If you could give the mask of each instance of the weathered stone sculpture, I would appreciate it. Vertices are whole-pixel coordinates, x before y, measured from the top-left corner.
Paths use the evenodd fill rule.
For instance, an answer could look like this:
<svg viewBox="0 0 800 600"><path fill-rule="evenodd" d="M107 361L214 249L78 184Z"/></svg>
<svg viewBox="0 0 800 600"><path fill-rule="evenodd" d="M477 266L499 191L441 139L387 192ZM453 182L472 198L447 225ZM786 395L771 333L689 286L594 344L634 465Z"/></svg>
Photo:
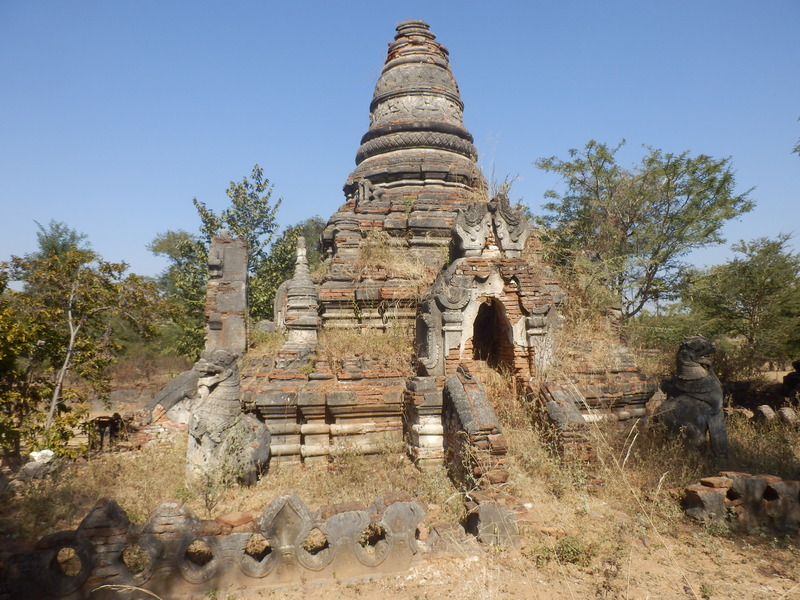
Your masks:
<svg viewBox="0 0 800 600"><path fill-rule="evenodd" d="M166 386L156 393L148 406L151 412L158 404L166 411L170 410L173 406L182 401L191 399L195 396L197 389L197 385L200 375L198 370L193 368L181 373L170 381Z"/></svg>
<svg viewBox="0 0 800 600"><path fill-rule="evenodd" d="M712 450L716 455L726 455L728 451L728 443L722 408L723 402L723 395L721 383L713 371L710 355L716 351L715 345L704 336L692 336L682 339L677 355L676 373L674 377L665 377L660 384L667 397L657 412L657 419L671 431L684 436L687 446L698 449L709 436Z"/></svg>
<svg viewBox="0 0 800 600"><path fill-rule="evenodd" d="M252 416L243 414L240 407L239 397L240 377L237 363L238 355L227 350L206 351L194 368L201 373L198 382L198 397L189 424L189 440L187 450L187 479L194 480L207 477L238 480L246 484L253 484L269 461L270 435L265 425Z"/></svg>

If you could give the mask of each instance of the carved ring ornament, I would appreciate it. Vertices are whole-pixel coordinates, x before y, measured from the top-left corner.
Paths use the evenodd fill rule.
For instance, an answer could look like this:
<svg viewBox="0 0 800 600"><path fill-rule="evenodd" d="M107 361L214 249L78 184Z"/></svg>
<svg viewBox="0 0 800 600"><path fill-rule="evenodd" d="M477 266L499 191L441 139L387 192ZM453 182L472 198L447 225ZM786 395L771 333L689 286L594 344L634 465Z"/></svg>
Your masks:
<svg viewBox="0 0 800 600"><path fill-rule="evenodd" d="M477 151L474 145L457 136L450 134L435 132L413 131L415 132L402 132L391 134L371 140L361 145L356 156L356 162L360 163L369 157L396 150L420 148L431 148L448 150L477 161Z"/></svg>

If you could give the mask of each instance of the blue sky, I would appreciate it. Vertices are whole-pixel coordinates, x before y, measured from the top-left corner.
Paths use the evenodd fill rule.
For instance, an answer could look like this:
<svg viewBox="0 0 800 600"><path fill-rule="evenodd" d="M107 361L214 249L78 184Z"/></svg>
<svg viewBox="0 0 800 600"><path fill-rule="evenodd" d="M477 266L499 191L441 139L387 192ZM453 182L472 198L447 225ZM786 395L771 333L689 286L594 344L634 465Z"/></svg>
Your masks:
<svg viewBox="0 0 800 600"><path fill-rule="evenodd" d="M108 260L127 261L138 274L154 275L167 265L144 248L158 232L174 229L196 230L199 224L191 201L194 196L218 210L225 206L228 182L247 176L255 163L261 164L283 202L278 219L286 226L316 214L326 220L343 202L341 188L353 165L359 141L368 126L368 106L397 22L410 18L425 19L449 53L465 105L465 125L473 133L486 177L517 176L511 197L522 197L536 213L545 191L558 181L531 165L539 157L560 155L593 139L611 144L627 139L621 161L629 166L642 154L642 144L677 153L685 150L733 159L739 192L752 188L757 209L724 229L729 242L798 231L800 156L790 153L800 135L800 46L797 35L800 2L716 0L540 2L403 2L115 1L0 0L0 201L4 225L0 243L0 261L35 250L35 221L59 220L88 235L93 248ZM725 246L693 256L700 265L723 262L730 254Z"/></svg>

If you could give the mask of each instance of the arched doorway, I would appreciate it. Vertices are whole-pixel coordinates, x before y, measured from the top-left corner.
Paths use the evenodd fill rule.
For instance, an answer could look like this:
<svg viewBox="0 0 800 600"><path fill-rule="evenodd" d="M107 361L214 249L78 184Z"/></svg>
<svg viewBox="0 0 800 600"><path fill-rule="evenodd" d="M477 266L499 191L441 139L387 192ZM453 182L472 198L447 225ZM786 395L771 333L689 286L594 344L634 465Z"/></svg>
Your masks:
<svg viewBox="0 0 800 600"><path fill-rule="evenodd" d="M512 340L511 327L506 316L505 306L495 298L487 298L480 306L473 325L473 359L484 361L491 367L498 370L504 367L512 368L514 360L514 346Z"/></svg>

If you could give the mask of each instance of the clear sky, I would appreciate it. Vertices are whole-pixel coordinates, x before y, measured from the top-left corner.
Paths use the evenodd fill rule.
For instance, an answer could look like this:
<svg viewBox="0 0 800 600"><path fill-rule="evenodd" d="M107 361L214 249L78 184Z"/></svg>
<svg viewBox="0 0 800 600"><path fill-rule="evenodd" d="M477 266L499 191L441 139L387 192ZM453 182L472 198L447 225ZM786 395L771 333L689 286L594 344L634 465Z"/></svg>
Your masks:
<svg viewBox="0 0 800 600"><path fill-rule="evenodd" d="M522 197L536 213L544 192L557 181L531 165L534 160L583 147L590 138L610 144L626 139L622 162L629 167L642 153L643 144L676 153L685 150L733 159L739 192L754 187L755 211L724 229L729 242L800 231L800 156L790 153L800 137L800 4L797 0L539 1L328 1L0 0L0 203L3 226L0 261L35 250L35 221L59 220L88 235L93 248L108 260L127 261L135 272L153 276L167 265L144 248L158 232L174 229L197 230L199 222L191 201L194 196L218 211L226 206L228 182L248 176L254 163L261 164L283 202L278 219L286 226L316 214L327 220L343 201L341 187L352 168L360 138L368 127L369 102L397 22L411 18L426 20L449 53L465 106L465 125L473 133L486 177L518 176L511 197ZM729 254L725 247L693 257L700 264L722 263Z"/></svg>

